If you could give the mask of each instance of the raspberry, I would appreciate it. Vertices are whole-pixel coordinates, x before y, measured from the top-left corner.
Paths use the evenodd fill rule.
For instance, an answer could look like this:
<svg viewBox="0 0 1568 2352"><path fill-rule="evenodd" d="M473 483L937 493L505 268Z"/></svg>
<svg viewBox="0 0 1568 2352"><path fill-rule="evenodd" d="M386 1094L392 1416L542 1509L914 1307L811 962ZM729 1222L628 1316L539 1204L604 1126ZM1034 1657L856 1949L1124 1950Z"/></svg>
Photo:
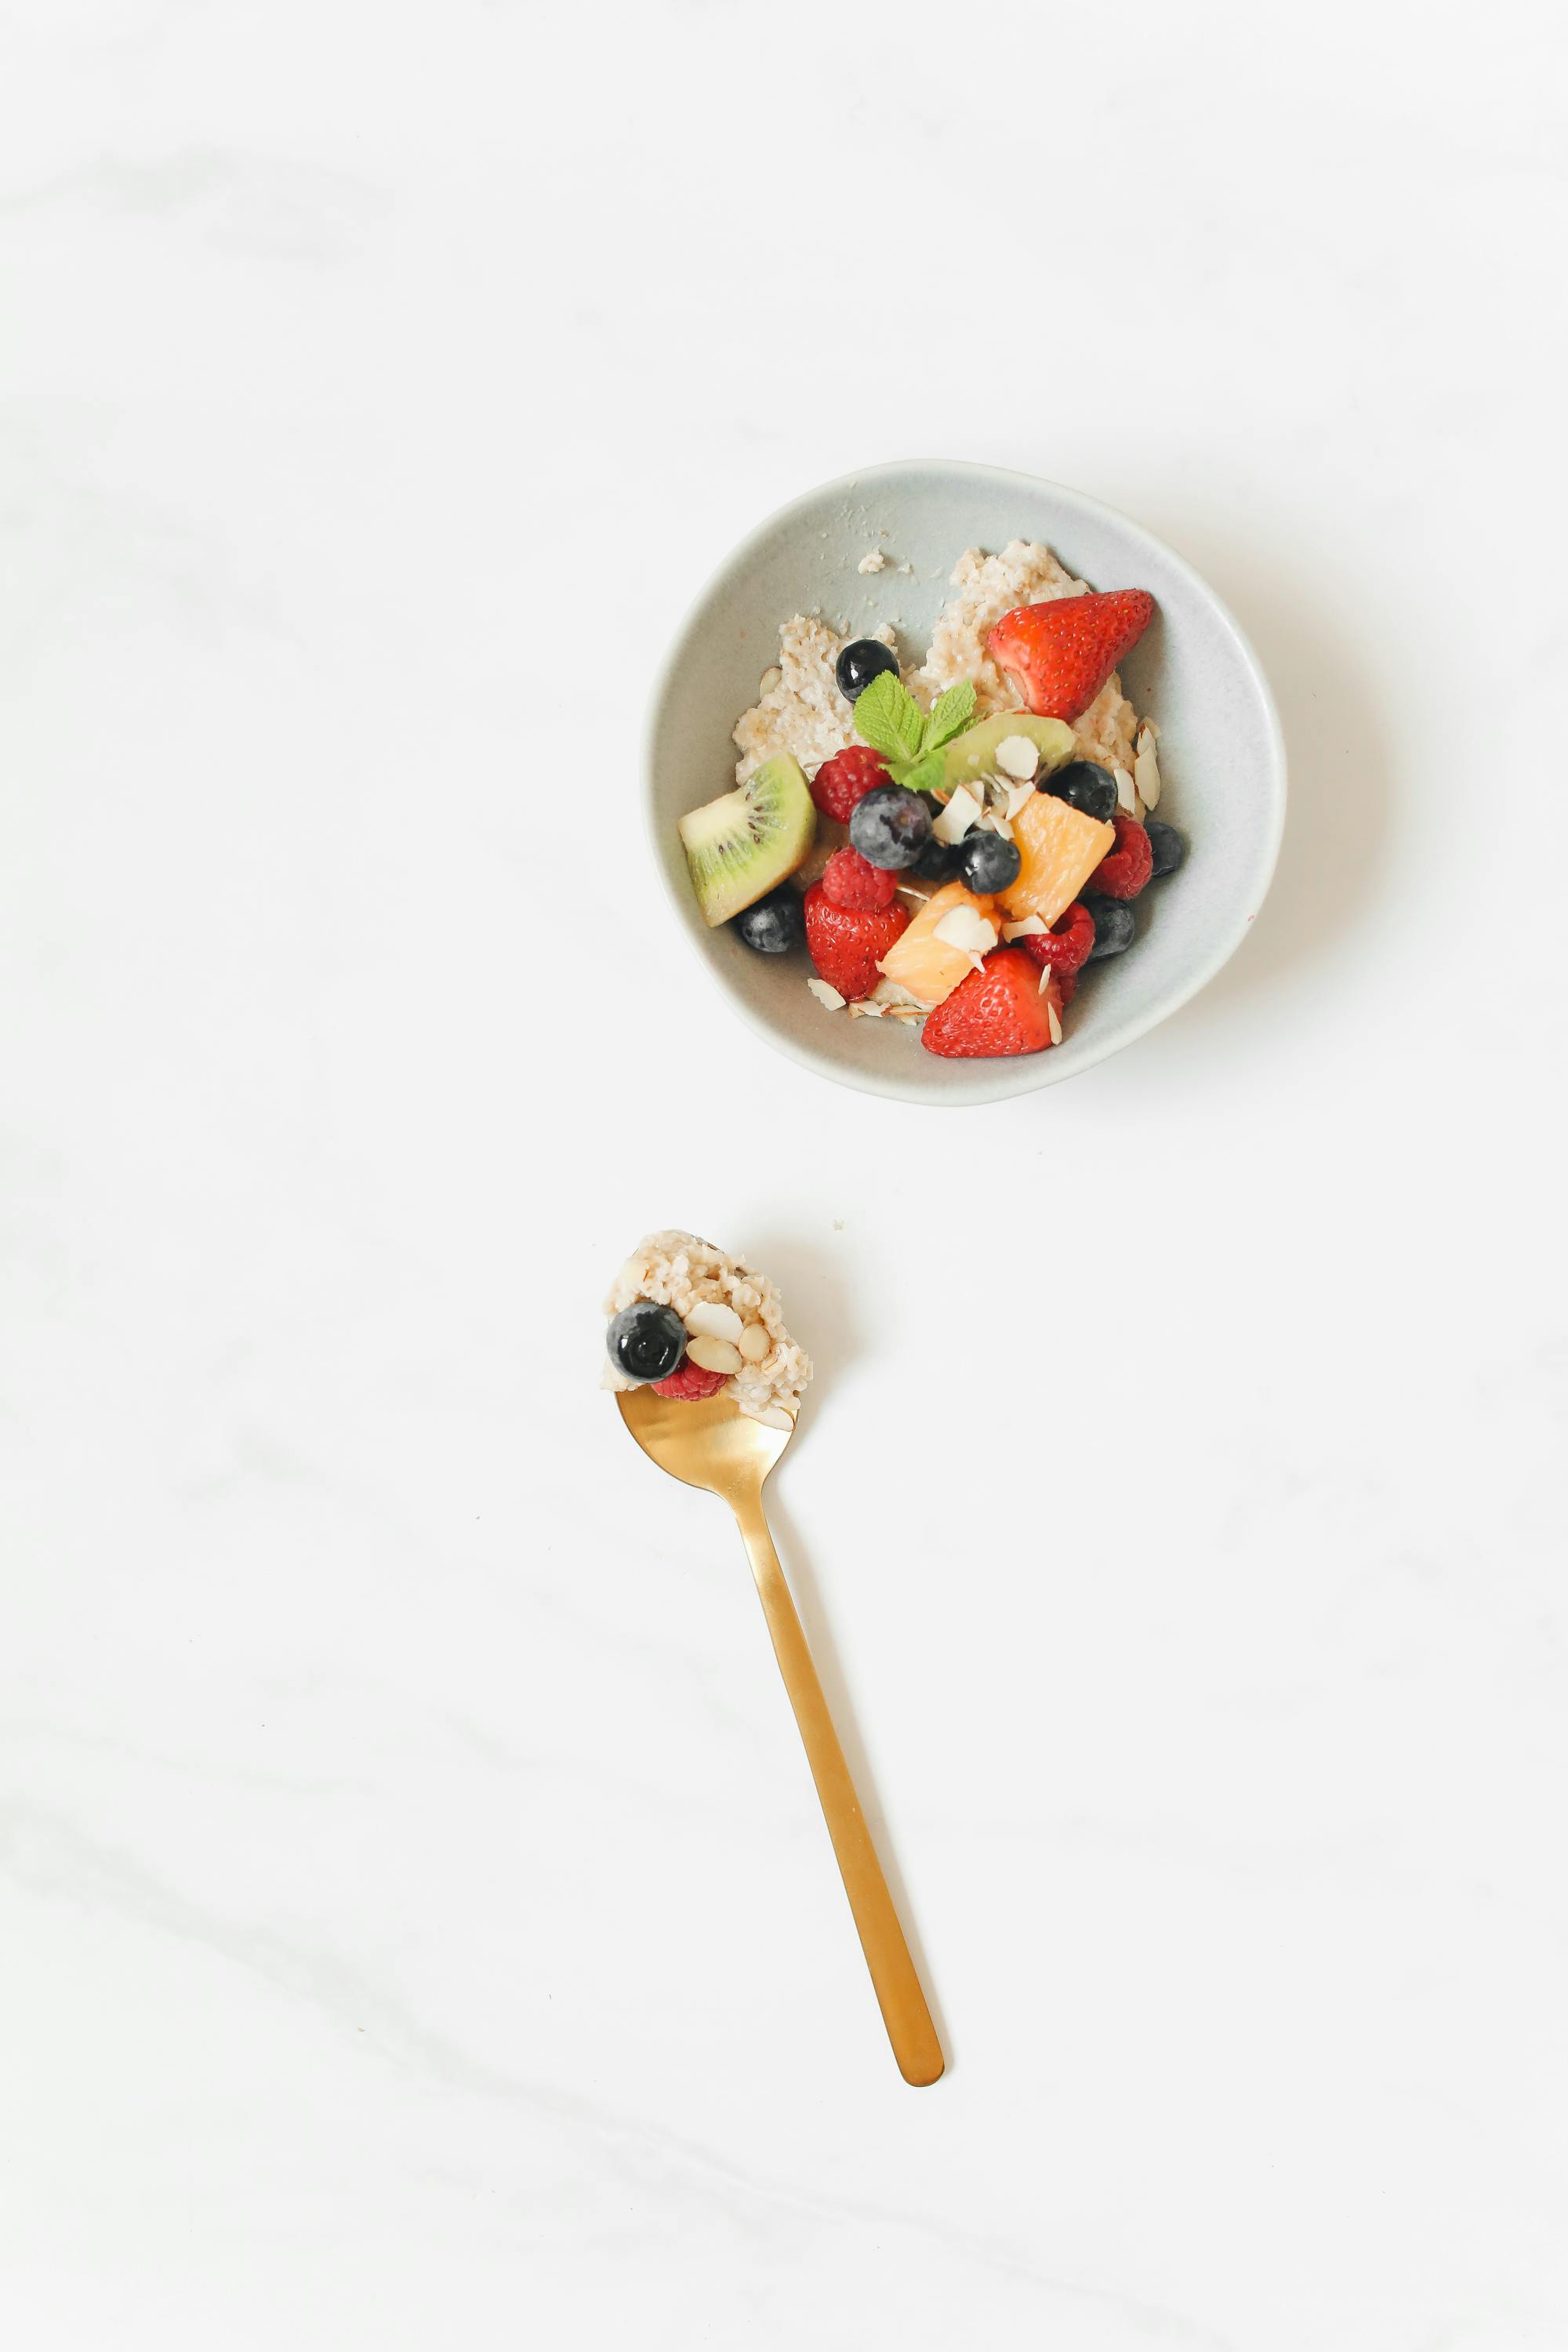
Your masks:
<svg viewBox="0 0 1568 2352"><path fill-rule="evenodd" d="M1066 971L1058 967L1056 971L1056 979L1062 1009L1070 1004L1076 993L1080 976L1079 970Z"/></svg>
<svg viewBox="0 0 1568 2352"><path fill-rule="evenodd" d="M664 1397L679 1401L696 1401L710 1397L725 1385L726 1374L710 1371L687 1360L677 1371L651 1384L656 1392Z"/></svg>
<svg viewBox="0 0 1568 2352"><path fill-rule="evenodd" d="M881 909L889 906L898 893L894 872L874 866L855 847L847 846L836 850L826 862L821 879L824 894L836 908L856 909Z"/></svg>
<svg viewBox="0 0 1568 2352"><path fill-rule="evenodd" d="M868 791L887 780L887 763L880 754L867 746L852 743L821 766L810 784L811 795L820 812L847 825L853 809Z"/></svg>
<svg viewBox="0 0 1568 2352"><path fill-rule="evenodd" d="M1058 925L1046 932L1024 936L1017 942L1038 966L1052 968L1060 979L1078 972L1088 958L1094 944L1095 929L1092 917L1081 902L1074 901L1058 920Z"/></svg>
<svg viewBox="0 0 1568 2352"><path fill-rule="evenodd" d="M1149 881L1152 869L1152 848L1143 826L1119 810L1112 818L1116 844L1091 876L1087 887L1114 898L1125 900L1134 898Z"/></svg>

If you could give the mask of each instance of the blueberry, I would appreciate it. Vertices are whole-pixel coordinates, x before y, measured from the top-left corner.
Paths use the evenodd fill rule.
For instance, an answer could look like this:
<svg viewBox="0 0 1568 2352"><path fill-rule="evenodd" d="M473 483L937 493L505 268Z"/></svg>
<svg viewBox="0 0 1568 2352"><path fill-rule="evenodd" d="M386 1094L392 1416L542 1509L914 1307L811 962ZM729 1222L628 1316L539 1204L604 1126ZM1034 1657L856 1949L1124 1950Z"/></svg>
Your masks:
<svg viewBox="0 0 1568 2352"><path fill-rule="evenodd" d="M988 829L973 831L962 841L958 874L966 887L979 897L1006 889L1017 877L1021 869L1021 854L1015 843Z"/></svg>
<svg viewBox="0 0 1568 2352"><path fill-rule="evenodd" d="M1170 824L1150 817L1144 822L1152 855L1152 879L1175 871L1182 864L1186 855L1186 845L1184 837Z"/></svg>
<svg viewBox="0 0 1568 2352"><path fill-rule="evenodd" d="M638 1382L665 1379L679 1369L686 1353L687 1333L681 1318L671 1307L642 1299L618 1313L608 1326L607 1347L612 1360L625 1375Z"/></svg>
<svg viewBox="0 0 1568 2352"><path fill-rule="evenodd" d="M942 885L954 878L958 870L963 843L947 843L938 838L933 832L910 870L914 879Z"/></svg>
<svg viewBox="0 0 1568 2352"><path fill-rule="evenodd" d="M856 804L849 821L850 844L872 865L885 870L899 870L912 865L930 841L933 805L925 795L894 784L872 787Z"/></svg>
<svg viewBox="0 0 1568 2352"><path fill-rule="evenodd" d="M1122 952L1131 945L1135 935L1135 919L1131 907L1122 901L1097 894L1084 897L1083 902L1094 923L1095 940L1088 960L1094 961Z"/></svg>
<svg viewBox="0 0 1568 2352"><path fill-rule="evenodd" d="M836 660L836 678L840 691L852 704L877 676L888 672L898 673L898 656L889 646L874 639L862 639L847 644L841 649Z"/></svg>
<svg viewBox="0 0 1568 2352"><path fill-rule="evenodd" d="M775 887L734 918L734 929L747 946L763 954L783 954L795 947L804 936L804 912L802 897L788 882Z"/></svg>
<svg viewBox="0 0 1568 2352"><path fill-rule="evenodd" d="M1092 762L1079 759L1057 770L1045 779L1040 788L1098 821L1109 822L1118 804L1117 785L1110 772Z"/></svg>

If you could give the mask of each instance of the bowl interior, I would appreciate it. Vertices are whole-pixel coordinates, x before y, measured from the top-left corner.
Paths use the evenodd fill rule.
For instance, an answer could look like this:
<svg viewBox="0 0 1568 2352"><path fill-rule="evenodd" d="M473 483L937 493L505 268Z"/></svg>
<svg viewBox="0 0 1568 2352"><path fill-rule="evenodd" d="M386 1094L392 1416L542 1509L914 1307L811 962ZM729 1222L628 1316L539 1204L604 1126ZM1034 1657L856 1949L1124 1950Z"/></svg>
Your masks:
<svg viewBox="0 0 1568 2352"><path fill-rule="evenodd" d="M822 487L772 517L727 559L698 600L670 652L650 713L645 775L656 855L679 919L737 1008L778 1048L837 1082L893 1097L955 1104L996 1098L1061 1080L1135 1038L1201 988L1245 936L1271 877L1283 818L1284 760L1277 717L1257 659L1218 599L1179 557L1131 521L1071 491L1026 477L955 462L913 461L877 467ZM835 627L860 635L891 620L903 660L922 657L955 561L972 545L995 551L1015 537L1048 541L1064 563L1096 588L1145 587L1157 598L1157 616L1121 671L1129 698L1160 727L1161 814L1188 836L1188 860L1175 876L1151 886L1135 904L1140 935L1127 953L1087 969L1059 1048L997 1061L948 1061L925 1053L913 1028L825 1011L806 989L805 956L758 957L728 928L710 931L694 900L676 826L680 814L730 787L736 754L730 733L776 656L778 625L795 612L820 612ZM886 552L887 569L862 575L858 562L873 547Z"/></svg>

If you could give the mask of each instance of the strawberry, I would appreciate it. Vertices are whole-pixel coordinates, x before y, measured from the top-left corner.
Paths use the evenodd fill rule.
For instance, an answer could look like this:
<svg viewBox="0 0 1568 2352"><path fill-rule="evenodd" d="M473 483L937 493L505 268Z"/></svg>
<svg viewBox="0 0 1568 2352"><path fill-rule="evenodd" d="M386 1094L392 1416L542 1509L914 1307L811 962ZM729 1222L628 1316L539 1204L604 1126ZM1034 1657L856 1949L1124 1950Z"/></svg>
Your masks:
<svg viewBox="0 0 1568 2352"><path fill-rule="evenodd" d="M873 787L888 781L887 762L881 755L864 744L851 744L821 766L808 786L813 799L820 812L846 825L858 802Z"/></svg>
<svg viewBox="0 0 1568 2352"><path fill-rule="evenodd" d="M879 979L879 964L910 921L909 910L901 900L884 909L839 908L833 903L820 882L805 894L805 919L808 953L819 975L849 1001L867 995Z"/></svg>
<svg viewBox="0 0 1568 2352"><path fill-rule="evenodd" d="M727 1375L708 1370L687 1360L673 1373L651 1384L656 1392L664 1397L678 1401L699 1401L711 1396L725 1385Z"/></svg>
<svg viewBox="0 0 1568 2352"><path fill-rule="evenodd" d="M1148 592L1135 590L1088 594L1021 606L1005 614L989 634L985 646L990 657L1012 677L1032 713L1070 721L1087 710L1119 664L1142 635L1156 607Z"/></svg>
<svg viewBox="0 0 1568 2352"><path fill-rule="evenodd" d="M1017 942L1039 968L1051 967L1059 978L1076 974L1087 961L1095 942L1094 919L1081 902L1075 900L1047 932L1026 935Z"/></svg>
<svg viewBox="0 0 1568 2352"><path fill-rule="evenodd" d="M945 1057L990 1057L1029 1054L1047 1048L1059 1038L1060 989L1055 975L1048 975L1042 988L1040 974L1029 958L1013 948L991 952L925 1020L921 1039L927 1051ZM1058 1037L1053 1037L1051 1022L1053 1009L1058 1024Z"/></svg>
<svg viewBox="0 0 1568 2352"><path fill-rule="evenodd" d="M828 859L821 877L824 892L834 906L842 908L884 908L891 905L898 892L895 873L873 866L854 847L847 846L835 851Z"/></svg>
<svg viewBox="0 0 1568 2352"><path fill-rule="evenodd" d="M1132 899L1148 883L1152 870L1152 845L1143 826L1120 810L1112 818L1115 844L1090 877L1087 888L1100 894L1121 900Z"/></svg>

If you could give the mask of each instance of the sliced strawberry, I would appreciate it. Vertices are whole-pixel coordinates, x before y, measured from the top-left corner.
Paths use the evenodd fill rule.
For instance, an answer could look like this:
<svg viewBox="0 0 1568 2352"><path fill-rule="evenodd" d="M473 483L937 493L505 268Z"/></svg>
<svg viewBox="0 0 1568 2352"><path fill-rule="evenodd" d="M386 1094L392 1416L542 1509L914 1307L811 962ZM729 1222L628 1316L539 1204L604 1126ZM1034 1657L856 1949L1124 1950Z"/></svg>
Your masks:
<svg viewBox="0 0 1568 2352"><path fill-rule="evenodd" d="M885 908L893 903L898 887L895 872L875 866L851 845L835 851L827 861L820 879L828 900L840 908Z"/></svg>
<svg viewBox="0 0 1568 2352"><path fill-rule="evenodd" d="M885 908L850 908L835 906L820 882L805 894L805 919L808 953L819 975L849 1001L867 995L879 979L879 964L906 928L910 919L907 906L900 900Z"/></svg>
<svg viewBox="0 0 1568 2352"><path fill-rule="evenodd" d="M1120 810L1111 820L1115 834L1115 844L1092 874L1086 887L1097 893L1121 900L1132 899L1147 885L1152 871L1152 847L1146 828Z"/></svg>
<svg viewBox="0 0 1568 2352"><path fill-rule="evenodd" d="M1156 609L1149 593L1137 590L1088 594L1021 606L1005 614L990 632L986 642L988 656L1012 677L1032 713L1071 721L1087 710L1119 664L1141 636Z"/></svg>
<svg viewBox="0 0 1568 2352"><path fill-rule="evenodd" d="M1030 959L1015 949L1003 949L986 956L980 970L972 972L926 1019L921 1039L927 1051L946 1057L992 1057L1029 1054L1044 1050L1059 1041L1060 989L1054 974L1047 974L1042 988L1041 975ZM1052 1011L1057 1016L1057 1034L1052 1031Z"/></svg>

